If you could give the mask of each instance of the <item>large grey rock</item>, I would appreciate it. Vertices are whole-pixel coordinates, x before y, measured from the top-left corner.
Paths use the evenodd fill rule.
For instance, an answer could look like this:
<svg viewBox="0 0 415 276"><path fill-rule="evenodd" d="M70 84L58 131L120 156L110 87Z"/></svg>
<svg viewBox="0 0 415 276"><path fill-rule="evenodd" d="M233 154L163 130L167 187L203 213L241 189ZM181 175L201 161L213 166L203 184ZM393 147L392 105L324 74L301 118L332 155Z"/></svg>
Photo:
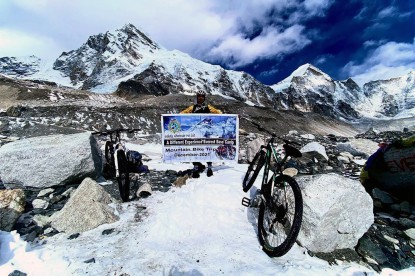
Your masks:
<svg viewBox="0 0 415 276"><path fill-rule="evenodd" d="M108 204L112 202L111 196L98 184L90 178L85 178L65 205L62 210L51 216L51 226L61 232L65 232L71 234L87 231L95 228L100 225L117 221L118 219L113 210Z"/></svg>
<svg viewBox="0 0 415 276"><path fill-rule="evenodd" d="M324 146L317 142L310 142L300 149L300 151L303 155L302 159L303 158L307 158L310 159L315 158L319 160L320 161L326 161L329 159L328 157Z"/></svg>
<svg viewBox="0 0 415 276"><path fill-rule="evenodd" d="M25 205L25 195L23 190L19 189L13 190L0 190L0 230L10 232L13 228L15 223L19 217L24 211Z"/></svg>
<svg viewBox="0 0 415 276"><path fill-rule="evenodd" d="M344 143L340 143L336 145L337 150L341 151L345 151L350 153L353 155L358 156L362 156L366 158L368 157L378 150L378 143L372 141L368 139L352 139L348 142Z"/></svg>
<svg viewBox="0 0 415 276"><path fill-rule="evenodd" d="M265 144L265 140L263 136L261 136L251 141L247 144L247 149L246 153L248 162L251 162L253 159L255 155L259 150L261 146Z"/></svg>
<svg viewBox="0 0 415 276"><path fill-rule="evenodd" d="M309 250L315 252L331 252L338 249L353 248L357 245L358 241L374 222L373 207L373 202L369 194L366 193L363 187L358 181L349 179L339 175L333 174L327 174L315 176L306 176L298 177L297 180L302 190L304 205L303 221L298 239L298 242Z"/></svg>
<svg viewBox="0 0 415 276"><path fill-rule="evenodd" d="M95 139L90 133L86 132L77 134L36 137L22 140L7 144L0 148L0 174L4 184L13 183L25 186L38 187L47 187L80 181L86 177L95 177L101 174L102 170L102 161L101 154Z"/></svg>

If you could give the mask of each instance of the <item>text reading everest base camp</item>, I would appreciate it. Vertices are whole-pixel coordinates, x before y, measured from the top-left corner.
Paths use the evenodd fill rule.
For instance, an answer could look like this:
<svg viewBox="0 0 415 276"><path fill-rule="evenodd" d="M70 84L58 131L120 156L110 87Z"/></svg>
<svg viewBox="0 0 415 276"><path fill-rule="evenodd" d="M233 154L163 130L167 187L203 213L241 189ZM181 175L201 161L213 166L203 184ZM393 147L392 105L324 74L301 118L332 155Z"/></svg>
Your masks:
<svg viewBox="0 0 415 276"><path fill-rule="evenodd" d="M236 145L236 140L234 139L167 139L165 140L164 141L164 145L226 145L224 144L231 145Z"/></svg>

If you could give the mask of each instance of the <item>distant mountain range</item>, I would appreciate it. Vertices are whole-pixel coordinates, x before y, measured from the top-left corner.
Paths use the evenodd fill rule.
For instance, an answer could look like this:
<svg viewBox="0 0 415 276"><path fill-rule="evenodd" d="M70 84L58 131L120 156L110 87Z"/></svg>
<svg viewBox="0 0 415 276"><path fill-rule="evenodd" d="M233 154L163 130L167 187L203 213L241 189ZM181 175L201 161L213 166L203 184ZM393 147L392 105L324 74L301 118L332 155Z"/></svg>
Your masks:
<svg viewBox="0 0 415 276"><path fill-rule="evenodd" d="M392 118L415 117L415 70L399 78L369 82L360 87L351 79L340 81L335 80L311 64L302 65L288 77L275 85L267 86L246 73L224 69L217 65L212 65L193 58L186 54L176 50L170 51L161 46L131 24L127 24L122 28L114 31L92 36L78 49L62 53L56 60L46 61L34 56L21 58L13 57L0 57L0 73L18 78L35 79L51 81L61 85L103 93L114 93L128 99L133 99L145 96L158 96L177 93L192 94L201 89L208 93L238 100L250 105L264 106L276 109L293 109L305 112L314 112L348 120L362 117L377 118Z"/></svg>

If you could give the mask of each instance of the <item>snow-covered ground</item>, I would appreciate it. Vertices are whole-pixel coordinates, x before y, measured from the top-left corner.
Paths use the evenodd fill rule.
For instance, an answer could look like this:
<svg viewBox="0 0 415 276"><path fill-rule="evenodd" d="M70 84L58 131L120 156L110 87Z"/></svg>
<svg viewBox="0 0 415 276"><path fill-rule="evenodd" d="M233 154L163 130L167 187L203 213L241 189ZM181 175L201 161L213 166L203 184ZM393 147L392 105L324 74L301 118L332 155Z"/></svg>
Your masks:
<svg viewBox="0 0 415 276"><path fill-rule="evenodd" d="M241 206L241 198L247 195L241 191L241 180L248 165L239 164L233 165L216 164L213 176L209 178L203 173L199 179L191 179L181 188L174 187L166 193L156 192L147 198L123 204L119 210L120 220L116 223L103 225L93 230L82 233L78 238L69 240L67 234L63 233L44 239L39 246L31 247L14 232L0 232L0 275L7 275L16 269L31 275L198 275L351 275L378 274L370 269L354 263L342 263L338 265L330 265L325 261L308 255L306 250L296 245L285 256L278 258L269 258L260 248L256 234L256 211ZM151 169L163 170L170 169L181 170L190 168L191 164L162 164L161 159L161 145L149 144L143 146L128 144L129 147L149 155L153 160L146 163ZM398 272L388 269L382 271L382 275L415 275L415 267L408 270ZM116 228L110 235L102 235L102 230ZM139 212L141 206L148 207L144 212ZM94 257L95 262L84 263Z"/></svg>

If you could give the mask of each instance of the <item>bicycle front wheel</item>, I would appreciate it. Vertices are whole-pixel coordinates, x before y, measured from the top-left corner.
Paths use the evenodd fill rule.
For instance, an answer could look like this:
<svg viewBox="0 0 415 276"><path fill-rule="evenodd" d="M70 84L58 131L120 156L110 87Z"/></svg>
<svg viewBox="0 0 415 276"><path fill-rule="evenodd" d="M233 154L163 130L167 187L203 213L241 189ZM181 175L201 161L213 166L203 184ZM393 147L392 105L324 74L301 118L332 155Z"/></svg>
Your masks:
<svg viewBox="0 0 415 276"><path fill-rule="evenodd" d="M259 211L258 222L258 230L259 240L263 249L269 256L274 257L282 256L288 252L295 242L299 233L301 226L303 210L303 202L300 188L294 178L286 175L281 175L276 178L273 186L271 186L273 179L268 182L268 195L264 195L266 200L261 203Z"/></svg>
<svg viewBox="0 0 415 276"><path fill-rule="evenodd" d="M255 181L257 177L265 162L265 153L262 149L258 152L257 152L250 164L244 178L243 183L243 191L246 192L251 188Z"/></svg>
<svg viewBox="0 0 415 276"><path fill-rule="evenodd" d="M123 150L119 150L118 152L117 150L117 157L118 163L119 175L117 178L120 194L122 201L125 202L129 201L130 187L129 173L125 154Z"/></svg>

